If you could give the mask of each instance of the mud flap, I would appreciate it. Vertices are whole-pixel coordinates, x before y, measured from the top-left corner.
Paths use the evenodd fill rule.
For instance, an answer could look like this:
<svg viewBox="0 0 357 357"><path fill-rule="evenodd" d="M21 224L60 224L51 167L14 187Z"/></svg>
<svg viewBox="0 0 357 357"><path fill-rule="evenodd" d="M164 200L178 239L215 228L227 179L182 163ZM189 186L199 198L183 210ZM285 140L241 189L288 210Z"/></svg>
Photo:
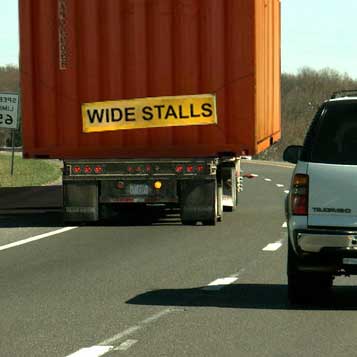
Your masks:
<svg viewBox="0 0 357 357"><path fill-rule="evenodd" d="M74 221L79 222L94 221L98 220L99 216L98 201L98 187L97 183L76 183L73 182L69 183L64 183L64 195L63 199L64 205L64 221Z"/></svg>
<svg viewBox="0 0 357 357"><path fill-rule="evenodd" d="M184 224L192 224L198 221L200 221L206 224L214 225L217 220L217 186L215 178L214 180L189 180L180 182L180 193L181 219Z"/></svg>
<svg viewBox="0 0 357 357"><path fill-rule="evenodd" d="M230 166L224 166L221 170L222 174L223 186L223 202L224 210L227 211L232 211L236 208L237 204L237 184L236 171L234 167Z"/></svg>

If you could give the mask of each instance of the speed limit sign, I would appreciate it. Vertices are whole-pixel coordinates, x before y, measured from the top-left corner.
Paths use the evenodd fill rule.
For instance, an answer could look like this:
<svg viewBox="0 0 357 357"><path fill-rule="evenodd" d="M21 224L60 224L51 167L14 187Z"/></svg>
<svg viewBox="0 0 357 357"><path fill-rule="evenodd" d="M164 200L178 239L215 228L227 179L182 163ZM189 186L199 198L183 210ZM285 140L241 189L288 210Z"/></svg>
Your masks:
<svg viewBox="0 0 357 357"><path fill-rule="evenodd" d="M18 116L19 102L19 98L18 94L0 93L0 128L17 129L18 127Z"/></svg>

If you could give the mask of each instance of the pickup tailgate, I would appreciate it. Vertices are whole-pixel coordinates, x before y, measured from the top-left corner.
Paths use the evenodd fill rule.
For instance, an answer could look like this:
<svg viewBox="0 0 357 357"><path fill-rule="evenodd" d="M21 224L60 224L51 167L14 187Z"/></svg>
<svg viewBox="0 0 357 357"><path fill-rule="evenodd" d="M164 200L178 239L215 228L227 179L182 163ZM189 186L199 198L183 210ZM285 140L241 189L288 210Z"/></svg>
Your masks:
<svg viewBox="0 0 357 357"><path fill-rule="evenodd" d="M343 165L331 164L309 163L307 173L309 176L309 204L308 225L311 226L352 228L357 227L357 165Z"/></svg>

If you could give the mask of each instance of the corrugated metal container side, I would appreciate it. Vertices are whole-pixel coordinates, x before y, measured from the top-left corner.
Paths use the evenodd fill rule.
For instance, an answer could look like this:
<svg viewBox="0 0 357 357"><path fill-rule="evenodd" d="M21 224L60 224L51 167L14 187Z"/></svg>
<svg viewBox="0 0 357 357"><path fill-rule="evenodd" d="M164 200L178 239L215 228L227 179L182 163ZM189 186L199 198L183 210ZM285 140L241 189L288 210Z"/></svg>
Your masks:
<svg viewBox="0 0 357 357"><path fill-rule="evenodd" d="M213 156L220 152L232 152L240 154L243 149L254 155L280 137L280 2L275 0L37 0L20 0L20 58L24 157L85 158L182 157ZM218 125L155 128L93 133L82 133L81 103L147 97L196 94L215 93L217 97Z"/></svg>
<svg viewBox="0 0 357 357"><path fill-rule="evenodd" d="M256 0L255 18L256 58L256 126L255 140L257 153L264 150L280 139L281 133L281 122L280 124L281 111L280 72L281 74L280 55L280 28L281 24L280 5L280 0Z"/></svg>

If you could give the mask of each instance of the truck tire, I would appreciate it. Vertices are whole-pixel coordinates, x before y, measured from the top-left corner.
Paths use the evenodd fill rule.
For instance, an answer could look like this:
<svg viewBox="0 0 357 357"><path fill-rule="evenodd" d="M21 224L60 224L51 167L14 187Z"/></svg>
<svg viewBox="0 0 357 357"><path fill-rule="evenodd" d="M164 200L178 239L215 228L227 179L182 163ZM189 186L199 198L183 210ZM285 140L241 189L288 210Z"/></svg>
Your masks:
<svg viewBox="0 0 357 357"><path fill-rule="evenodd" d="M288 299L291 304L300 304L313 302L320 303L326 300L326 296L330 293L333 282L333 278L332 274L328 273L313 272L299 271L299 260L293 249L290 239L288 239L288 259L287 264L288 286Z"/></svg>
<svg viewBox="0 0 357 357"><path fill-rule="evenodd" d="M218 192L216 192L215 207L215 208L212 215L210 219L202 221L203 224L206 225L215 226L218 221Z"/></svg>

